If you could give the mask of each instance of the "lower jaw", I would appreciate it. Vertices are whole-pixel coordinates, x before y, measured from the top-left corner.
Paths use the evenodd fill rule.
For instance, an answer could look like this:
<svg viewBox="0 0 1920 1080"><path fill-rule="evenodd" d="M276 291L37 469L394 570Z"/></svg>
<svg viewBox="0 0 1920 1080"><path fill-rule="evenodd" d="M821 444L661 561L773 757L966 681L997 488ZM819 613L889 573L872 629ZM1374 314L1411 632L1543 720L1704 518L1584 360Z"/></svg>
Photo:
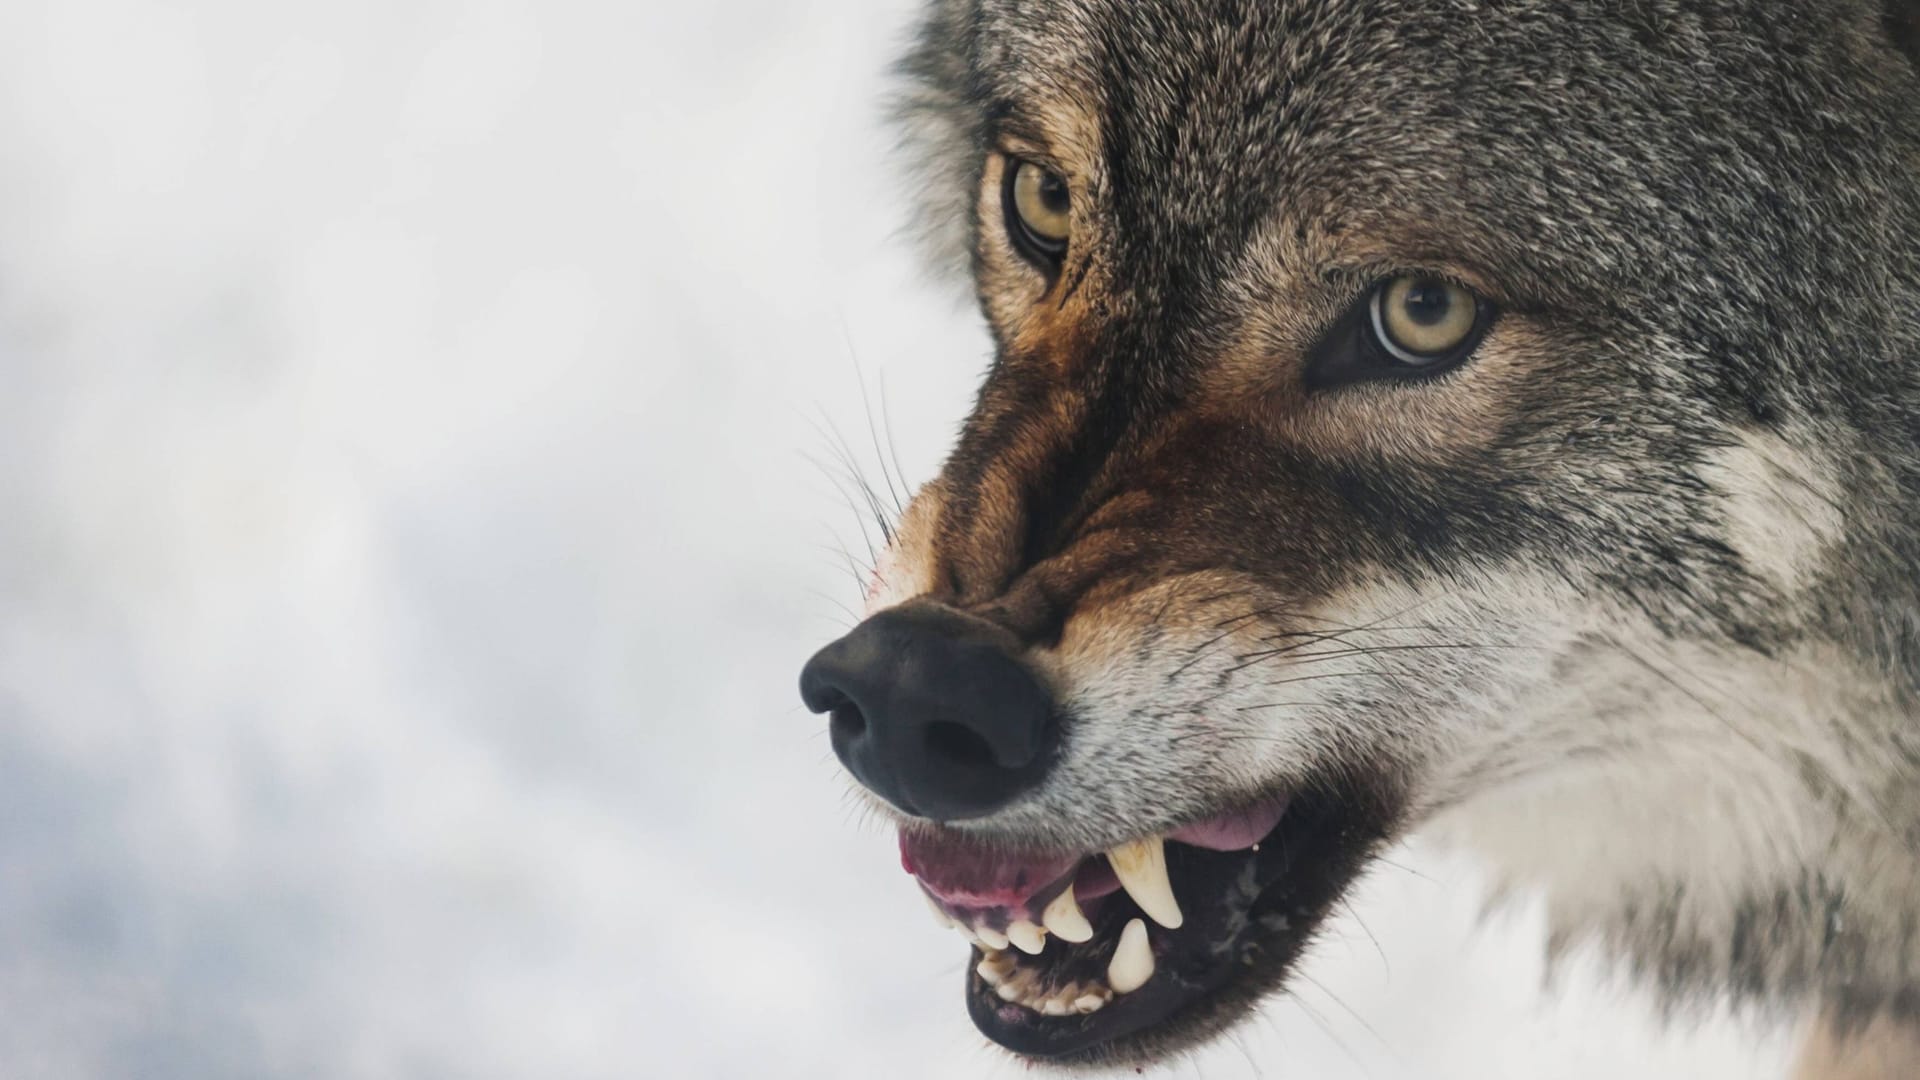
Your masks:
<svg viewBox="0 0 1920 1080"><path fill-rule="evenodd" d="M1169 844L1168 861L1187 921L1176 931L1146 921L1156 963L1149 981L1128 993L1114 994L1099 976L1123 925L1141 914L1129 901L1106 905L1097 918L1093 941L1056 954L1054 941L1040 958L1013 954L1014 963L1042 972L1036 979L1051 989L1079 984L1106 990L1102 1003L1090 1011L1051 1015L1008 1000L977 969L989 954L976 948L965 979L968 1013L984 1035L1014 1053L1069 1064L1139 1062L1203 1039L1241 1019L1267 993L1278 988L1328 911L1395 827L1400 800L1381 790L1298 795L1281 822L1252 850L1218 852Z"/></svg>
<svg viewBox="0 0 1920 1080"><path fill-rule="evenodd" d="M1164 974L1154 983L1124 995L1104 994L1105 1003L1093 1014L1054 1017L1002 999L995 988L976 972L969 971L966 995L969 1015L981 1033L1011 1052L1027 1056L1060 1060L1084 1059L1089 1064L1111 1057L1129 1039L1161 1026L1199 995L1218 989L1217 984L1190 984L1182 979L1177 985Z"/></svg>

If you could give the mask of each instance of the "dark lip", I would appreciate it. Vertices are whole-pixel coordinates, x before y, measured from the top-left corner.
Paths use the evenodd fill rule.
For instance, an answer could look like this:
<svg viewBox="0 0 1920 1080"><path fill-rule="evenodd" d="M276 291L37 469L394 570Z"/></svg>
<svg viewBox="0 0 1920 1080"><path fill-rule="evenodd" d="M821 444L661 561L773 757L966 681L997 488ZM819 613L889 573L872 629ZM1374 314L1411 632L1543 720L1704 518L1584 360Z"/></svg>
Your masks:
<svg viewBox="0 0 1920 1080"><path fill-rule="evenodd" d="M1016 1054L1072 1065L1136 1063L1191 1045L1229 1027L1253 1009L1261 997L1279 987L1332 908L1395 829L1402 800L1377 785L1349 784L1298 793L1284 817L1254 850L1222 852L1169 844L1168 862L1187 920L1177 932L1149 926L1155 941L1156 970L1148 984L1091 1014L1049 1017L1006 1002L968 965L965 990L968 1013L983 1035ZM1140 912L1121 894L1099 914L1094 944L1111 949L1120 925Z"/></svg>

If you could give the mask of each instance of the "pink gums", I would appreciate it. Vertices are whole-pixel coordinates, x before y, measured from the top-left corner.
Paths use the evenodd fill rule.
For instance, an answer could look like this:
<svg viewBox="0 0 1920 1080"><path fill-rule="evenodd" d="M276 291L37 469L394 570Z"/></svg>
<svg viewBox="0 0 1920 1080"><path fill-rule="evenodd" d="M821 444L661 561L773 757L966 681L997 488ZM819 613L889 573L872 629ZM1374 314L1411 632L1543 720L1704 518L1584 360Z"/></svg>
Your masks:
<svg viewBox="0 0 1920 1080"><path fill-rule="evenodd" d="M993 913L1001 923L1007 914L1031 913L1059 892L1071 874L1077 900L1092 900L1116 891L1120 886L1106 862L1080 853L1009 853L988 847L964 834L940 828L929 830L900 830L899 847L903 869L915 876L924 891L949 914ZM1250 849L1272 830L1286 811L1284 797L1180 827L1167 834L1168 840L1217 851Z"/></svg>

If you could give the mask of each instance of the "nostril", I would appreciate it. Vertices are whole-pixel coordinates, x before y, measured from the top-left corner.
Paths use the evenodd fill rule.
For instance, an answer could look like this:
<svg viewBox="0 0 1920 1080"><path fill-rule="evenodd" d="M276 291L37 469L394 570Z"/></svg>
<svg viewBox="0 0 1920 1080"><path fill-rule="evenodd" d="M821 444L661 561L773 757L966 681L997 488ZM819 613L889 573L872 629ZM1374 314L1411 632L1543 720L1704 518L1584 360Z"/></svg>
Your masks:
<svg viewBox="0 0 1920 1080"><path fill-rule="evenodd" d="M843 739L851 739L864 734L867 727L866 719L860 708L843 698L843 703L832 707L830 722L833 736Z"/></svg>
<svg viewBox="0 0 1920 1080"><path fill-rule="evenodd" d="M975 617L930 604L908 604L881 612L815 654L801 671L800 692L809 711L827 715L834 754L860 783L907 814L943 821L983 817L1039 783L1048 769L1055 737L1050 694L1021 658L1021 643L1005 630Z"/></svg>
<svg viewBox="0 0 1920 1080"><path fill-rule="evenodd" d="M925 745L931 757L962 766L989 767L997 764L991 746L981 734L959 723L938 721L927 725L924 734Z"/></svg>

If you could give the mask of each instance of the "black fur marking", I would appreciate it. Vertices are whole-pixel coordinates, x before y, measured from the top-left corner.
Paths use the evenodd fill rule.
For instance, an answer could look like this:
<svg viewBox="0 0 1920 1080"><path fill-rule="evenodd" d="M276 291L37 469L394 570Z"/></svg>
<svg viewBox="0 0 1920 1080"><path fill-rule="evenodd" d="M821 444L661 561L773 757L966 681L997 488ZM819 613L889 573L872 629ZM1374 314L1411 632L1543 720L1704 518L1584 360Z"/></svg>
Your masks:
<svg viewBox="0 0 1920 1080"><path fill-rule="evenodd" d="M1898 49L1902 51L1915 65L1920 65L1920 3L1915 0L1886 0L1886 8L1883 19L1887 35Z"/></svg>
<svg viewBox="0 0 1920 1080"><path fill-rule="evenodd" d="M1129 1062L1209 1036L1234 1024L1282 983L1331 910L1395 829L1403 799L1388 783L1335 780L1325 788L1296 794L1283 820L1255 852L1219 853L1175 846L1168 850L1170 873L1185 900L1186 922L1179 931L1150 930L1166 944L1156 950L1156 970L1148 985L1087 1016L1047 1017L1005 1003L970 968L966 976L966 1005L977 1026L991 1038L1014 1051L1071 1065L1096 1066ZM1092 945L1110 952L1122 924L1140 913L1124 900L1102 913ZM1234 886L1245 879L1254 882L1259 894L1249 902L1240 898Z"/></svg>
<svg viewBox="0 0 1920 1080"><path fill-rule="evenodd" d="M1073 299L1088 311L1073 365L1013 354L1014 329L994 323L1000 354L941 483L943 523L928 560L949 567L950 589L988 602L1084 550L1093 516L1126 494L1142 509L1097 531L1126 536L1093 571L1049 587L1049 643L1082 598L1219 570L1244 582L1266 632L1297 632L1287 618L1351 587L1462 584L1497 622L1509 601L1474 580L1529 575L1634 626L1650 652L1685 645L1728 666L1705 674L1581 635L1553 669L1593 671L1613 654L1634 689L1721 717L1711 680L1804 650L1870 682L1880 714L1834 717L1850 734L1826 757L1777 746L1767 764L1794 776L1816 831L1833 815L1832 846L1913 861L1864 840L1920 836L1920 571L1920 8L1911 0L1649 0L1624 5L1575 0L1403 0L1103 3L1098 0L935 0L912 56L907 102L936 247L955 266L970 259L990 314L1032 290L1030 270L1011 286L973 208L996 131L1044 143L1049 108L1098 128L1097 190L1075 212L1092 223ZM1804 852L1806 880L1746 882L1744 901L1656 878L1589 927L1674 997L1734 992L1773 1003L1817 1000L1842 1015L1911 1014L1920 995L1913 899L1830 852ZM1448 269L1499 305L1502 321L1474 359L1436 380L1237 403L1222 387L1255 330L1273 358L1273 387L1295 390L1360 282L1410 267ZM1386 775L1417 804L1428 763L1350 734L1381 714L1413 733L1442 720L1433 702L1380 685L1351 689L1318 732L1337 748L1321 771ZM1140 700L1107 719L1133 739L1113 775L1153 776L1153 730L1172 730L1164 703ZM1218 1029L1226 1012L1179 1009L1166 1024L1079 1056L1141 1054ZM1527 775L1524 748L1491 733L1455 803ZM1281 432L1272 413L1344 401L1374 406L1337 415L1349 445ZM1146 668L1172 643L1214 639L1218 607L1199 606L1201 626L1124 626ZM1292 962L1282 947L1211 1001L1277 986ZM991 505L986 480L1017 459L1019 507ZM1471 415L1434 410L1428 390L1483 390ZM1634 732L1636 700L1614 700L1587 720ZM1777 452L1796 482L1750 475ZM1178 791L1209 795L1219 779L1195 774ZM1210 672L1215 691L1234 690L1237 672ZM1420 438L1443 445L1431 456L1400 451ZM1455 698L1503 690L1472 681Z"/></svg>

